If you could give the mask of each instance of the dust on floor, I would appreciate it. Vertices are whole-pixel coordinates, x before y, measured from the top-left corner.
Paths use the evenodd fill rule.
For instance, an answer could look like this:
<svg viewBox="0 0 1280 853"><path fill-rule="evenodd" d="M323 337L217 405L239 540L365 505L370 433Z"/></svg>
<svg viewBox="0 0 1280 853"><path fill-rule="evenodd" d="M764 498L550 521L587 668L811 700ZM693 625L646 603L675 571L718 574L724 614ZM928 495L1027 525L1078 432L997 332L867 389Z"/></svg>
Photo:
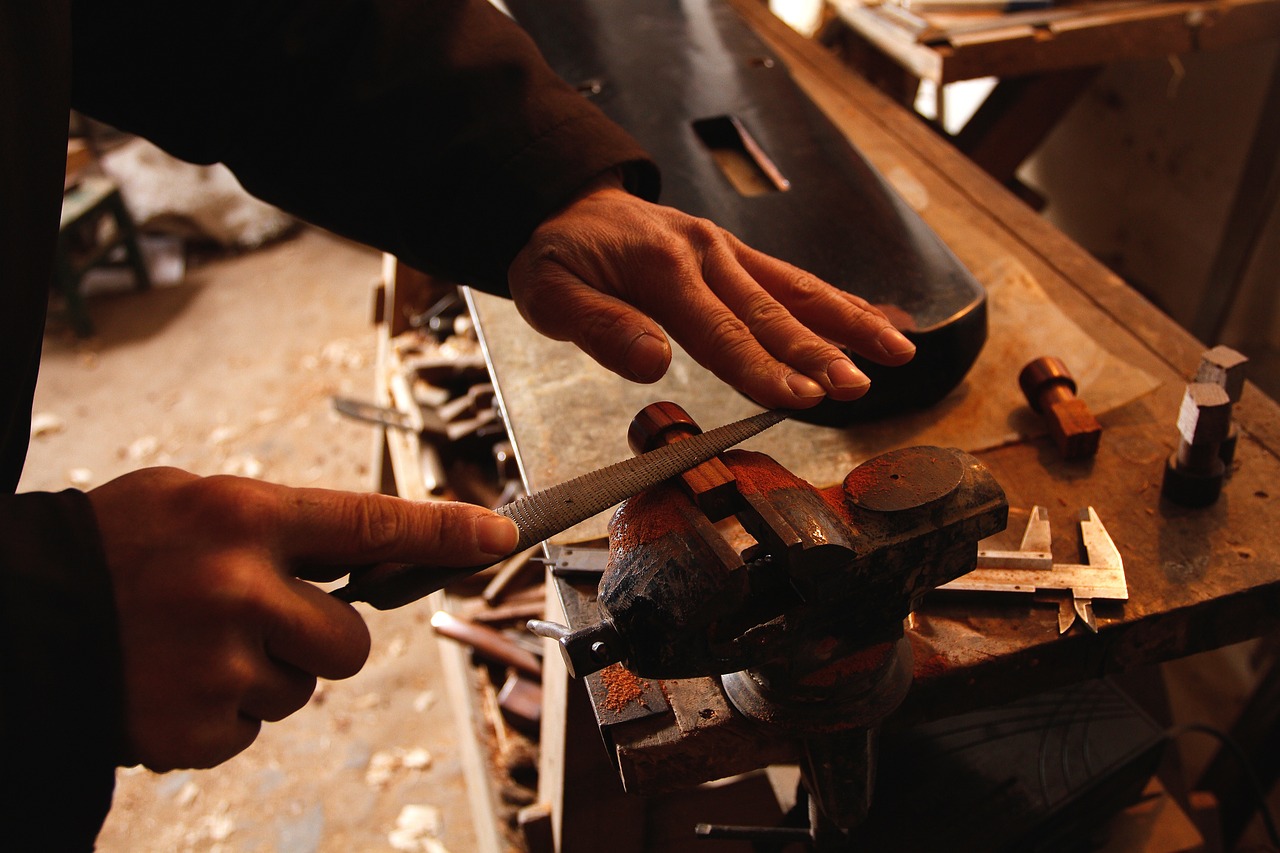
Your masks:
<svg viewBox="0 0 1280 853"><path fill-rule="evenodd" d="M203 475L233 473L290 485L366 491L373 487L371 428L332 414L331 394L370 398L373 387L374 337L370 298L382 264L378 254L314 229L308 229L255 252L221 257L192 267L179 286L93 296L87 303L98 333L91 341L76 341L56 311L51 315L35 406L37 428L20 488L24 491L92 488L135 468L168 464ZM99 840L100 851L286 851L473 850L476 844L451 717L425 603L386 613L363 609L373 637L372 658L360 674L346 681L322 684L309 706L282 722L266 725L254 746L218 768L157 775L141 769L119 770L114 807Z"/></svg>

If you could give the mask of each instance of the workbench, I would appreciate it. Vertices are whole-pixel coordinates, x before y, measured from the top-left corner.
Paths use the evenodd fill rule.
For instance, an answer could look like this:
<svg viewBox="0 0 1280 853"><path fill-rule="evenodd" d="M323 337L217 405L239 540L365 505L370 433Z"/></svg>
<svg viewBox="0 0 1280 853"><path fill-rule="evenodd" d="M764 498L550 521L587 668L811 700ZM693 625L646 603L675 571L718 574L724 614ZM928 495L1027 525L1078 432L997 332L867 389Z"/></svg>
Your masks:
<svg viewBox="0 0 1280 853"><path fill-rule="evenodd" d="M955 6L933 10L926 4L913 5L907 0L828 0L840 25L828 29L823 38L845 50L848 62L892 96L910 107L922 79L941 86L958 81L995 77L1000 82L953 140L958 148L1003 183L1011 182L1019 165L1030 155L1103 67L1116 62L1168 57L1268 40L1280 36L1280 4L1272 0L1190 0L1184 3L1155 0L1080 0L1006 12L999 9L959 11Z"/></svg>
<svg viewBox="0 0 1280 853"><path fill-rule="evenodd" d="M1005 488L1016 528L1033 505L1046 505L1055 524L1054 553L1072 553L1079 545L1071 520L1080 508L1094 507L1123 555L1130 596L1126 603L1098 604L1098 634L1076 629L1059 635L1056 609L1025 599L927 598L908 633L916 663L914 686L892 721L900 725L952 715L1123 670L1132 670L1255 637L1276 627L1280 604L1280 406L1249 384L1235 410L1240 432L1235 469L1216 505L1186 510L1160 500L1164 462L1177 446L1176 418L1184 389L1205 348L902 107L816 44L795 34L753 0L726 0L756 31L805 92L985 285L1015 269L1113 361L1150 379L1133 399L1119 398L1099 416L1105 433L1092 461L1063 462L1047 437L1028 435L974 451ZM676 350L670 374L654 386L632 385L605 371L573 347L536 336L506 300L469 291L469 301L524 481L530 490L540 489L628 456L627 429L634 414L655 400L675 400L708 428L759 410ZM615 781L585 771L579 753L603 753L599 739L573 705L567 676L554 653L546 657L541 794L567 851L583 839L612 838L611 849L639 849L643 807L627 803ZM867 452L855 434L865 432L886 449L919 444L919 417L841 430L787 421L746 443L820 487L839 481ZM550 541L552 552L601 539L608 516L602 515ZM925 419L943 420L963 409L956 401L987 392L967 381ZM1002 326L994 321L987 351L1000 364ZM1020 363L1008 362L1007 381L1014 386ZM1008 411L1011 423L1028 413Z"/></svg>

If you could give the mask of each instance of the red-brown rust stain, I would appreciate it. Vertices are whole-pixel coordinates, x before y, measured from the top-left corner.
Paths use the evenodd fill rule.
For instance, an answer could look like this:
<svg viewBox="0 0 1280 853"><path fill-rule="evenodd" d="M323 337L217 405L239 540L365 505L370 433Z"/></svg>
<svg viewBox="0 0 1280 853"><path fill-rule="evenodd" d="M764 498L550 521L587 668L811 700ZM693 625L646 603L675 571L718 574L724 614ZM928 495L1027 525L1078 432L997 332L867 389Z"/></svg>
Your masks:
<svg viewBox="0 0 1280 853"><path fill-rule="evenodd" d="M744 495L764 495L782 489L790 489L797 488L809 490L814 489L811 485L788 470L767 455L748 451L732 451L725 455L725 461L734 473L738 481L739 492Z"/></svg>
<svg viewBox="0 0 1280 853"><path fill-rule="evenodd" d="M656 540L674 530L685 529L688 525L685 514L693 503L682 491L667 484L649 490L627 500L611 521L609 527L611 548L624 550L635 548Z"/></svg>
<svg viewBox="0 0 1280 853"><path fill-rule="evenodd" d="M606 689L605 706L614 713L621 713L632 702L639 702L648 686L647 682L639 678L616 662L600 672L601 678Z"/></svg>
<svg viewBox="0 0 1280 853"><path fill-rule="evenodd" d="M920 454L914 461L922 467L919 471L908 471L915 476L901 476L899 472L901 461L876 458L867 461L850 471L844 481L844 486L850 497L856 500L864 496L873 499L887 495L895 495L898 503L906 505L905 495L909 495L917 505L937 496L939 485L937 478L929 476L929 466L937 466L941 461L950 461L950 457L944 458L932 453L927 458Z"/></svg>
<svg viewBox="0 0 1280 853"><path fill-rule="evenodd" d="M916 678L926 678L944 675L951 669L945 656L941 654L936 654L930 657L916 661L914 668Z"/></svg>
<svg viewBox="0 0 1280 853"><path fill-rule="evenodd" d="M805 686L814 687L831 687L844 682L853 677L872 672L884 666L887 658L894 653L895 643L879 643L840 658L801 679L800 683Z"/></svg>

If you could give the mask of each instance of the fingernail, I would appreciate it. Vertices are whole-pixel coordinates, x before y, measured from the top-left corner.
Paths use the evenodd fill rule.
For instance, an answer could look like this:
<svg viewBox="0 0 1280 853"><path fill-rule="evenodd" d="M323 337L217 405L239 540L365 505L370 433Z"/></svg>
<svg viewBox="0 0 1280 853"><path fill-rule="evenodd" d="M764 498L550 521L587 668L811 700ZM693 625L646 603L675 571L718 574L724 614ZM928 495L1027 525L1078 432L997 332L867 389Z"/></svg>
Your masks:
<svg viewBox="0 0 1280 853"><path fill-rule="evenodd" d="M885 327L878 337L878 345L890 356L900 356L915 352L916 346L894 327Z"/></svg>
<svg viewBox="0 0 1280 853"><path fill-rule="evenodd" d="M628 370L636 381L647 383L655 381L665 373L670 357L669 346L665 341L649 333L643 333L632 342L625 355L625 362Z"/></svg>
<svg viewBox="0 0 1280 853"><path fill-rule="evenodd" d="M791 391L797 396L805 399L820 398L825 395L825 390L816 382L803 374L794 373L787 377L786 383Z"/></svg>
<svg viewBox="0 0 1280 853"><path fill-rule="evenodd" d="M843 390L853 390L870 386L870 380L850 361L846 359L834 359L828 367L827 374L830 382L835 388Z"/></svg>
<svg viewBox="0 0 1280 853"><path fill-rule="evenodd" d="M515 523L503 516L496 515L478 518L475 528L477 547L484 553L496 556L506 556L514 550L519 541L519 531Z"/></svg>

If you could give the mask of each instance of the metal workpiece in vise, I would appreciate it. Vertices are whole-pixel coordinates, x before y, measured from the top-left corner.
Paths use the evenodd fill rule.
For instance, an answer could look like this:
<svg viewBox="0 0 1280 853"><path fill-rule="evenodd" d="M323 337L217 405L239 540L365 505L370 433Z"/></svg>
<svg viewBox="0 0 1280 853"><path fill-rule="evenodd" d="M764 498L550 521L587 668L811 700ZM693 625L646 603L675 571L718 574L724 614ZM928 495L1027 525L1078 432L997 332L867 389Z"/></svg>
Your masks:
<svg viewBox="0 0 1280 853"><path fill-rule="evenodd" d="M914 671L902 624L921 596L975 568L979 541L1004 529L1009 511L1003 490L982 464L961 450L914 446L880 455L854 468L839 485L817 489L762 453L735 450L627 500L611 520L609 561L598 587L599 622L576 630L543 622L529 625L537 633L557 639L571 674L582 677L617 662L642 679L678 679L717 675L734 712L799 745L802 773L813 805L812 826L853 827L864 817L869 799L875 726L905 698ZM628 439L637 452L698 433L697 424L675 403L648 406L634 419Z"/></svg>

